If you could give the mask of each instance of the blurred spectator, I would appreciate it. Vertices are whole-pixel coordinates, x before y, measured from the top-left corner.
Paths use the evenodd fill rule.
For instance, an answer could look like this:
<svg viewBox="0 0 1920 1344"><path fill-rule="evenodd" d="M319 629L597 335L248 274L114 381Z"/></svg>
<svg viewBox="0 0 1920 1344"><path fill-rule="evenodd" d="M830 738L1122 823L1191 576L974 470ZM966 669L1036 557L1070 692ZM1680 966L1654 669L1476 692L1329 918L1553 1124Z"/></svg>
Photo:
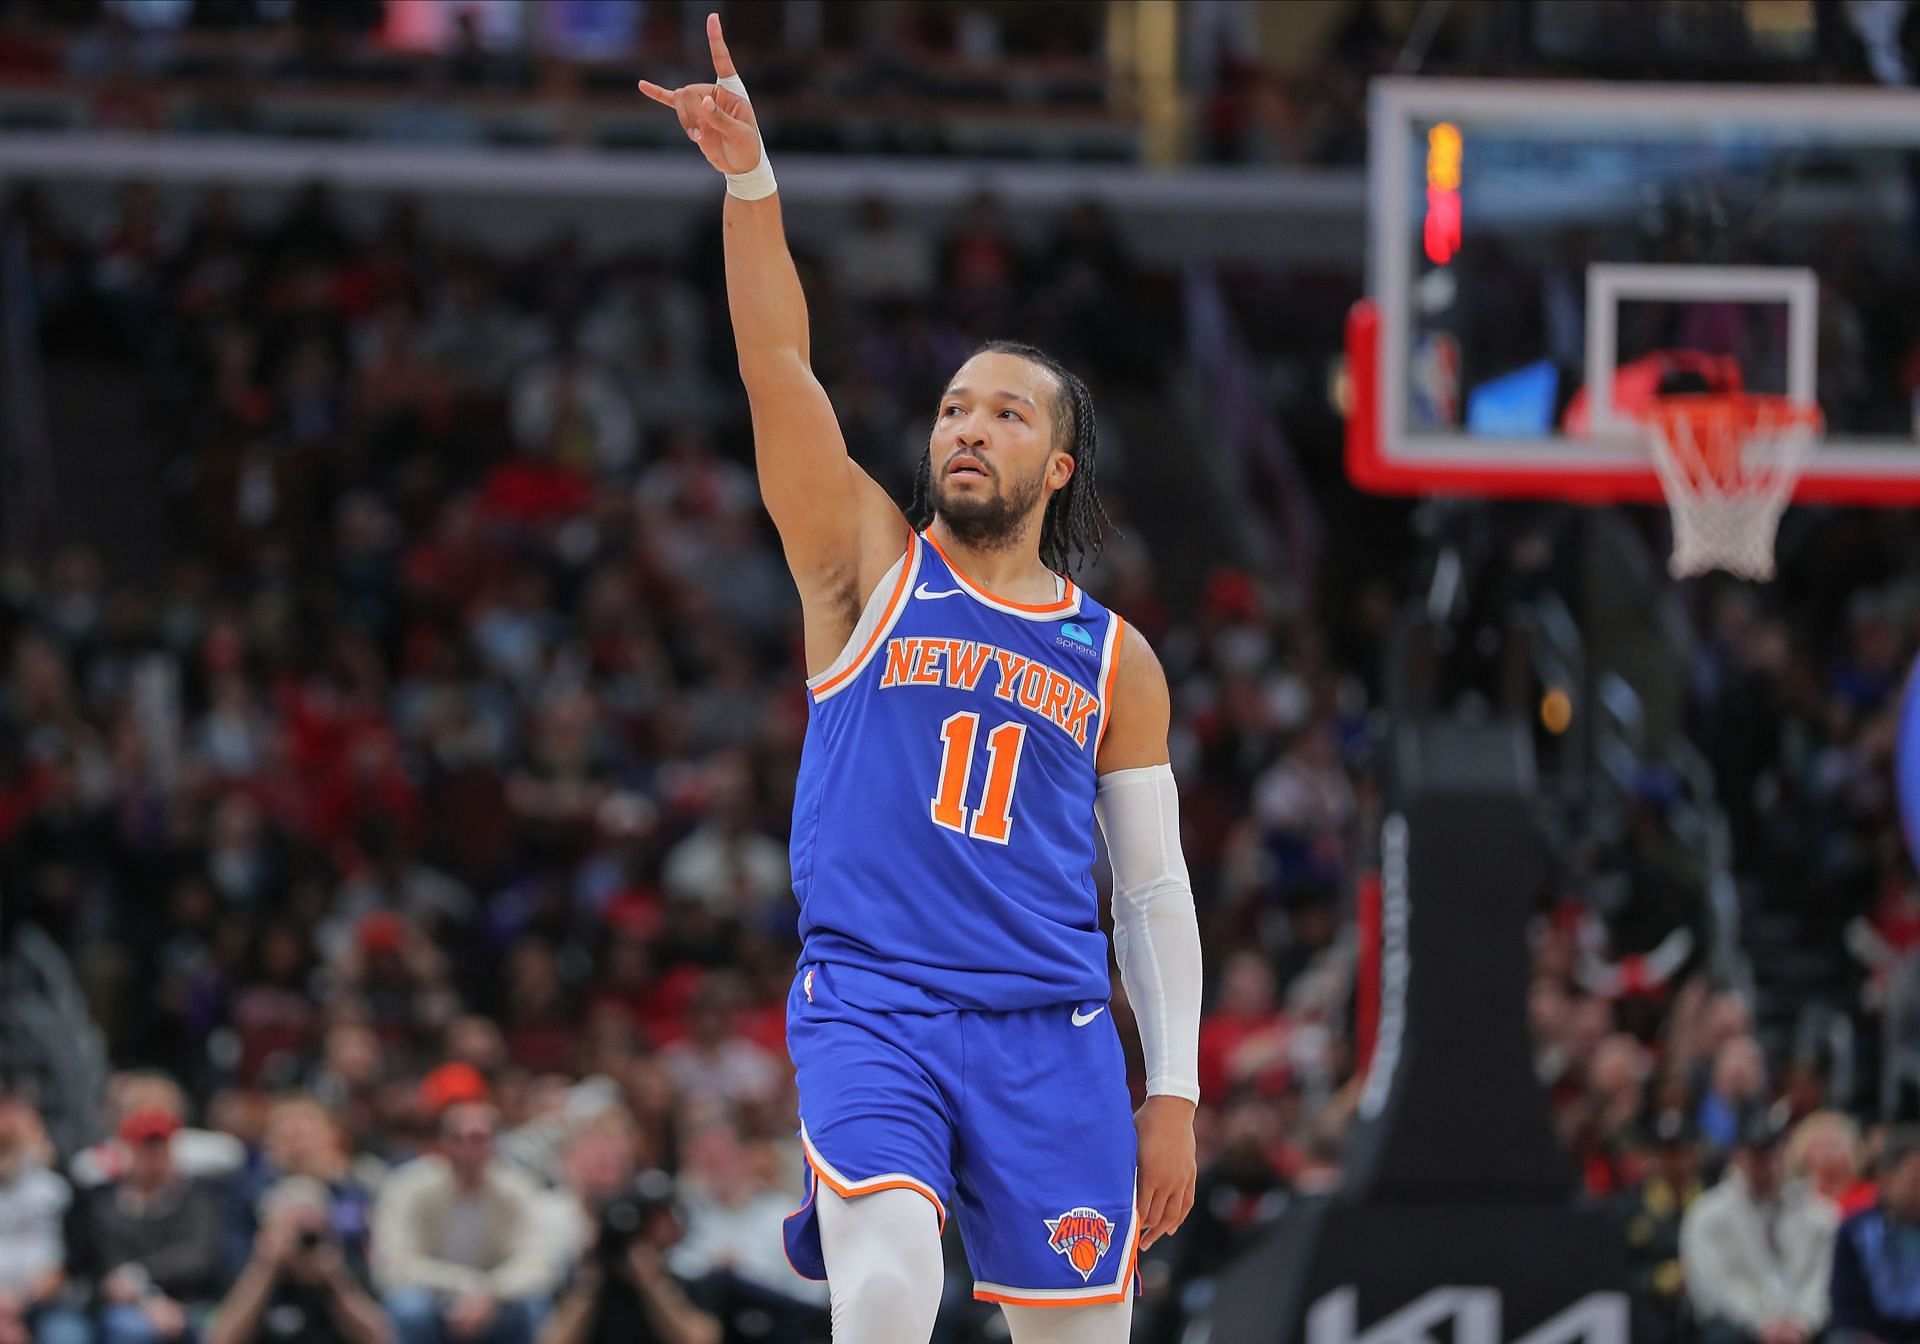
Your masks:
<svg viewBox="0 0 1920 1344"><path fill-rule="evenodd" d="M514 380L511 395L511 416L514 435L524 449L544 449L543 455L574 469L601 475L616 475L631 468L636 449L636 431L633 412L617 381L608 371L584 359L571 345L565 345L551 356L524 369Z"/></svg>
<svg viewBox="0 0 1920 1344"><path fill-rule="evenodd" d="M1019 277L1020 259L997 199L990 191L982 190L971 197L957 229L947 240L942 261L942 290L973 333L998 328L1004 321L1008 306L1012 303Z"/></svg>
<svg viewBox="0 0 1920 1344"><path fill-rule="evenodd" d="M1578 1102L1563 1107L1561 1114L1562 1140L1583 1166L1588 1191L1601 1197L1616 1193L1633 1182L1639 1147L1638 1125L1645 1108L1645 1083L1651 1068L1645 1048L1632 1037L1618 1032L1599 1041L1587 1065L1584 1093Z"/></svg>
<svg viewBox="0 0 1920 1344"><path fill-rule="evenodd" d="M1285 1140L1283 1112L1272 1100L1246 1098L1227 1107L1221 1119L1217 1154L1200 1171L1190 1220L1163 1252L1170 1261L1171 1279L1180 1286L1206 1283L1247 1247L1284 1212L1290 1200L1289 1184L1280 1167Z"/></svg>
<svg viewBox="0 0 1920 1344"><path fill-rule="evenodd" d="M611 366L629 401L637 426L646 431L671 431L682 426L709 426L721 411L721 400L701 359L707 343L706 315L700 292L652 257L638 259L609 278L604 291L582 319L579 338L581 350Z"/></svg>
<svg viewBox="0 0 1920 1344"><path fill-rule="evenodd" d="M653 1171L601 1193L580 1209L582 1217L591 1221L585 1252L540 1333L539 1344L720 1344L725 1335L719 1320L694 1303L690 1286L674 1278L665 1261L682 1234L671 1200L672 1182L661 1173Z"/></svg>
<svg viewBox="0 0 1920 1344"><path fill-rule="evenodd" d="M1883 1150L1879 1203L1848 1218L1839 1228L1835 1241L1831 1285L1832 1322L1839 1344L1889 1343L1920 1340L1920 1132L1910 1128L1891 1134Z"/></svg>
<svg viewBox="0 0 1920 1344"><path fill-rule="evenodd" d="M1708 1087L1699 1107L1698 1122L1701 1132L1715 1150L1725 1152L1732 1148L1739 1128L1739 1118L1746 1110L1765 1101L1766 1075L1765 1059L1758 1041L1750 1035L1739 1035L1726 1040L1713 1053Z"/></svg>
<svg viewBox="0 0 1920 1344"><path fill-rule="evenodd" d="M91 1271L97 1284L100 1329L107 1344L141 1344L190 1338L219 1294L223 1282L222 1245L225 1193L206 1178L189 1177L176 1168L171 1143L181 1125L167 1109L147 1108L133 1111L122 1121L118 1136L130 1156L125 1175L85 1192L80 1211L76 1260Z"/></svg>
<svg viewBox="0 0 1920 1344"><path fill-rule="evenodd" d="M20 1097L0 1096L0 1342L22 1344L30 1338L53 1344L85 1344L88 1334L86 1320L61 1304L66 1281L67 1250L63 1226L72 1197L66 1182L46 1165L52 1154L35 1112Z"/></svg>
<svg viewBox="0 0 1920 1344"><path fill-rule="evenodd" d="M330 969L341 987L353 993L370 1018L368 1024L382 1042L392 1043L403 1039L419 1027L440 1023L452 1015L450 968L444 952L407 918L385 910L375 910L357 921L352 938L345 941Z"/></svg>
<svg viewBox="0 0 1920 1344"><path fill-rule="evenodd" d="M662 1052L661 1060L680 1095L688 1102L742 1103L769 1099L782 1080L782 1066L765 1049L735 1033L735 1018L740 1005L740 984L737 977L715 971L704 979L687 1009L688 1035Z"/></svg>
<svg viewBox="0 0 1920 1344"><path fill-rule="evenodd" d="M549 1197L554 1241L568 1274L565 1288L541 1332L541 1341L628 1341L677 1343L721 1338L719 1324L694 1302L706 1300L696 1287L674 1276L661 1261L683 1234L672 1203L672 1181L659 1171L639 1172L638 1132L623 1109L606 1107L600 1095L589 1118L578 1121L559 1160L560 1187Z"/></svg>
<svg viewBox="0 0 1920 1344"><path fill-rule="evenodd" d="M343 1255L348 1271L363 1280L368 1272L368 1244L373 1200L371 1191L350 1166L335 1119L320 1103L304 1095L291 1095L274 1102L266 1120L265 1149L268 1176L279 1183L293 1177L310 1183L304 1189L321 1199L327 1238Z"/></svg>
<svg viewBox="0 0 1920 1344"><path fill-rule="evenodd" d="M419 352L436 366L447 369L468 388L502 388L516 361L532 352L532 334L503 301L480 262L463 258L449 273L420 328Z"/></svg>
<svg viewBox="0 0 1920 1344"><path fill-rule="evenodd" d="M564 1272L592 1248L598 1210L607 1202L630 1187L639 1169L638 1135L627 1112L614 1097L600 1093L605 1104L596 1104L591 1113L577 1120L562 1119L553 1140L552 1164L556 1179L555 1188L543 1197L543 1218L547 1220L556 1258ZM597 1084L606 1080L591 1080L578 1086L601 1092Z"/></svg>
<svg viewBox="0 0 1920 1344"><path fill-rule="evenodd" d="M555 1283L552 1247L542 1242L538 1190L529 1178L494 1157L497 1114L482 1101L456 1101L445 1109L439 1121L440 1151L418 1158L395 1171L381 1189L373 1213L373 1272L402 1344L440 1344L457 1339L483 1340L488 1344L528 1344Z"/></svg>
<svg viewBox="0 0 1920 1344"><path fill-rule="evenodd" d="M715 1117L694 1130L685 1140L679 1186L687 1234L667 1259L675 1274L690 1282L706 1281L714 1288L710 1299L728 1304L735 1312L749 1303L785 1324L775 1333L784 1338L802 1333L809 1313L799 1307L825 1308L826 1286L801 1278L786 1260L782 1231L784 1220L800 1202L791 1182L780 1180L778 1152L769 1145L745 1143L731 1121Z"/></svg>
<svg viewBox="0 0 1920 1344"><path fill-rule="evenodd" d="M381 1344L392 1336L387 1321L365 1285L350 1269L331 1222L329 1190L317 1181L294 1176L274 1188L263 1203L260 1230L245 1266L205 1332L207 1344L252 1344L256 1341L287 1341L302 1344Z"/></svg>
<svg viewBox="0 0 1920 1344"><path fill-rule="evenodd" d="M1275 1002L1275 979L1267 958L1258 951L1242 950L1233 954L1221 971L1219 1004L1203 1020L1199 1040L1199 1079L1202 1097L1226 1099L1238 1084L1258 1077L1265 1069L1283 1067L1287 1021Z"/></svg>
<svg viewBox="0 0 1920 1344"><path fill-rule="evenodd" d="M757 509L758 487L752 474L737 462L719 455L711 438L697 429L684 428L670 435L661 451L641 475L634 492L650 521L657 521L664 531L657 543L660 557L676 572L691 572L699 559L697 548L704 546L704 527L717 517L738 515Z"/></svg>
<svg viewBox="0 0 1920 1344"><path fill-rule="evenodd" d="M33 29L29 7L19 4L0 5L0 77L10 81L41 83L58 74L58 52L51 37L43 37Z"/></svg>
<svg viewBox="0 0 1920 1344"><path fill-rule="evenodd" d="M937 279L932 239L921 230L899 224L891 203L885 197L873 196L860 203L855 224L839 234L834 257L835 269L843 295L856 303L920 299L930 294Z"/></svg>
<svg viewBox="0 0 1920 1344"><path fill-rule="evenodd" d="M179 1084L163 1075L146 1071L127 1071L111 1079L108 1106L109 1138L73 1156L69 1170L76 1187L84 1190L117 1178L130 1171L135 1154L124 1138L124 1120L136 1112L162 1112L175 1122L169 1142L173 1170L185 1177L225 1178L238 1171L245 1159L244 1147L230 1135L184 1125L185 1103Z"/></svg>
<svg viewBox="0 0 1920 1344"><path fill-rule="evenodd" d="M350 1152L358 1150L372 1137L369 1132L376 1120L377 1090L386 1063L378 1036L363 1022L342 1021L330 1026L324 1034L316 1066L309 1082L309 1092L316 1102L330 1111L340 1129L342 1145Z"/></svg>
<svg viewBox="0 0 1920 1344"><path fill-rule="evenodd" d="M1669 1344L1683 1337L1687 1284L1681 1257L1682 1221L1703 1190L1698 1137L1688 1117L1680 1110L1663 1111L1652 1126L1652 1163L1639 1184L1620 1195L1617 1206L1624 1226L1633 1301L1631 1338L1639 1344Z"/></svg>
<svg viewBox="0 0 1920 1344"><path fill-rule="evenodd" d="M1720 1182L1697 1199L1683 1217L1680 1237L1681 1261L1702 1344L1805 1344L1819 1335L1829 1314L1827 1286L1835 1223L1832 1213L1804 1184L1786 1181L1781 1146L1784 1136L1779 1120L1758 1108L1738 1119L1731 1161Z"/></svg>
<svg viewBox="0 0 1920 1344"><path fill-rule="evenodd" d="M1858 1126L1850 1117L1835 1111L1816 1111L1802 1119L1792 1133L1786 1148L1786 1173L1789 1180L1802 1180L1833 1209L1837 1217L1844 1217L1873 1205L1876 1195L1873 1182L1861 1179L1861 1140Z"/></svg>
<svg viewBox="0 0 1920 1344"><path fill-rule="evenodd" d="M1309 845L1316 837L1338 833L1352 816L1356 803L1350 779L1340 767L1337 741L1330 731L1315 729L1254 784L1253 814L1267 827Z"/></svg>
<svg viewBox="0 0 1920 1344"><path fill-rule="evenodd" d="M696 902L719 914L741 916L750 914L786 897L790 889L786 847L755 828L750 799L743 781L729 783L714 804L709 818L667 853L663 876L667 894L674 899Z"/></svg>

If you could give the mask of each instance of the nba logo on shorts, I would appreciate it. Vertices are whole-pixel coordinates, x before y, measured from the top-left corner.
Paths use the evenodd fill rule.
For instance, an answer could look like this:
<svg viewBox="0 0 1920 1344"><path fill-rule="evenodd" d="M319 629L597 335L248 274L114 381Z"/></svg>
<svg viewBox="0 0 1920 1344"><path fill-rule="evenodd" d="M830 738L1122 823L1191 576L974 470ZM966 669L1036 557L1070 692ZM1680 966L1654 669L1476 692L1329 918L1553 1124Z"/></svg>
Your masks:
<svg viewBox="0 0 1920 1344"><path fill-rule="evenodd" d="M813 1003L813 984L815 971L810 966L805 975L803 981L803 991L809 1003Z"/></svg>
<svg viewBox="0 0 1920 1344"><path fill-rule="evenodd" d="M1092 1272L1111 1245L1113 1226L1111 1221L1092 1208L1081 1206L1068 1211L1057 1218L1044 1220L1049 1232L1049 1243L1054 1252L1066 1256L1085 1281L1090 1279Z"/></svg>

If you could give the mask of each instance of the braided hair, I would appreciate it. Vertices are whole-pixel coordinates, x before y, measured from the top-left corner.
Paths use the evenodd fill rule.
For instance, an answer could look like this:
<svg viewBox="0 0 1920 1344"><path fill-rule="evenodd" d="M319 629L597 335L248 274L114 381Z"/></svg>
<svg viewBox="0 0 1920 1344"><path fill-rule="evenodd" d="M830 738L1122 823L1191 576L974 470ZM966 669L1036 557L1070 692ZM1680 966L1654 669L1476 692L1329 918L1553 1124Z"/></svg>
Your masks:
<svg viewBox="0 0 1920 1344"><path fill-rule="evenodd" d="M1076 464L1074 473L1048 502L1042 523L1039 551L1042 564L1058 573L1077 568L1089 558L1097 560L1103 545L1102 528L1111 524L1097 496L1095 482L1096 423L1091 395L1083 381L1052 356L1029 344L998 339L985 342L973 354L1002 353L1027 360L1050 372L1058 387L1052 405L1056 446L1063 445ZM917 465L908 519L917 532L933 521L931 444Z"/></svg>

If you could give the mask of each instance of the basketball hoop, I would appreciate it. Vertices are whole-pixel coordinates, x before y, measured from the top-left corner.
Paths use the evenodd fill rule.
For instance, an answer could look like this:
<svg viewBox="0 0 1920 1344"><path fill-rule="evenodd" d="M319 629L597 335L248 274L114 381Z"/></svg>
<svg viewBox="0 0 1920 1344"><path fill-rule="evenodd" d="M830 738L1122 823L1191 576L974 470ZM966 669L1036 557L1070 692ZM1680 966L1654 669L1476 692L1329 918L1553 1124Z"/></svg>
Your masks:
<svg viewBox="0 0 1920 1344"><path fill-rule="evenodd" d="M1712 395L1686 394L1659 397L1647 414L1651 455L1670 508L1675 544L1669 567L1675 578L1696 575L1717 568L1757 581L1773 577L1776 528L1823 426L1819 407L1781 396L1734 393Z"/></svg>

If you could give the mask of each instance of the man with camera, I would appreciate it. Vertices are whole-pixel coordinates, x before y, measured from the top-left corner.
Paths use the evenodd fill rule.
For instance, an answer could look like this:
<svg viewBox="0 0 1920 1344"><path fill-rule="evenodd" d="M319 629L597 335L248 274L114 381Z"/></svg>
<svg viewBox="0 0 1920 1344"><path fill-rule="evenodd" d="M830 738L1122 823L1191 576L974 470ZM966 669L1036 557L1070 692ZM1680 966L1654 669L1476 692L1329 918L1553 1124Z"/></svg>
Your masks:
<svg viewBox="0 0 1920 1344"><path fill-rule="evenodd" d="M246 1267L218 1309L207 1333L207 1344L387 1344L392 1334L378 1305L349 1269L339 1241L328 1223L327 1189L311 1180L291 1177L268 1194L261 1225Z"/></svg>
<svg viewBox="0 0 1920 1344"><path fill-rule="evenodd" d="M648 1172L601 1206L590 1244L539 1336L539 1344L718 1344L724 1335L718 1320L695 1305L664 1264L664 1253L679 1239L682 1231L672 1205L670 1180L660 1172Z"/></svg>

